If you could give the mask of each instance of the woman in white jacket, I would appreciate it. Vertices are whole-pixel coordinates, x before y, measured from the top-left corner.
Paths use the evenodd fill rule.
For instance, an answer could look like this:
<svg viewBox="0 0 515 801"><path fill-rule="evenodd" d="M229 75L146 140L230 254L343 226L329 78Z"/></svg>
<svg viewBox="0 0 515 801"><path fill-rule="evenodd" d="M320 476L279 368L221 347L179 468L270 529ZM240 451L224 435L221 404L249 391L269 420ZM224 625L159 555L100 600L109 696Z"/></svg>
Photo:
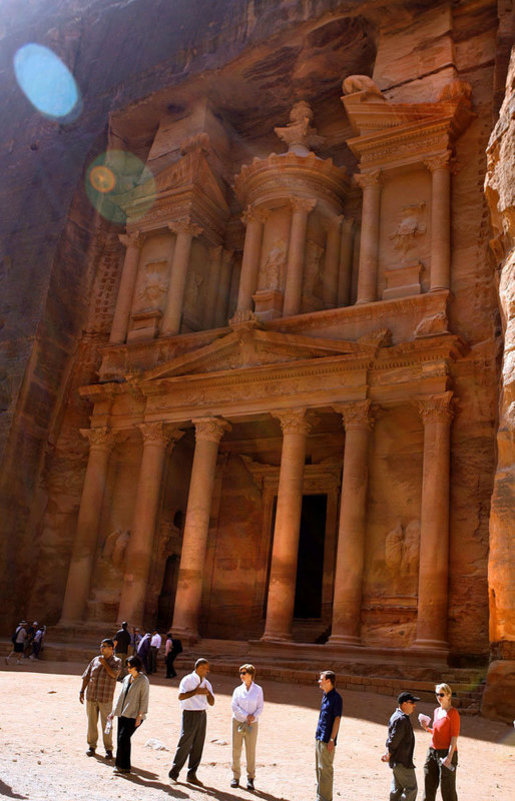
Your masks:
<svg viewBox="0 0 515 801"><path fill-rule="evenodd" d="M113 710L108 718L112 721L113 716L118 717L116 762L114 770L121 773L130 773L131 767L130 757L131 753L131 738L135 730L139 727L146 716L148 710L149 688L149 682L147 676L142 671L142 660L136 654L126 659L126 665L129 671L122 684L121 690Z"/></svg>

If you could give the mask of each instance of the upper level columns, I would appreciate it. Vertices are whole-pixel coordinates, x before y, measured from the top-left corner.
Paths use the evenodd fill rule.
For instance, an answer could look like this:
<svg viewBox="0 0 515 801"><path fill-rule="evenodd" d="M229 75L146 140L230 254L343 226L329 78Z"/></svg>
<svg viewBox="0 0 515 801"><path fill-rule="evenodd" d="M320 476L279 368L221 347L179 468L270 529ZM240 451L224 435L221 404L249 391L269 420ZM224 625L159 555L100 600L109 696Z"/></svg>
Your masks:
<svg viewBox="0 0 515 801"><path fill-rule="evenodd" d="M80 504L76 532L68 575L60 622L62 626L83 619L89 592L96 548L100 517L106 481L109 456L114 442L113 437L108 427L100 427L87 430L81 430L81 434L89 439L90 449Z"/></svg>
<svg viewBox="0 0 515 801"><path fill-rule="evenodd" d="M380 219L380 210L382 179L381 170L360 174L355 176L356 183L363 189L362 222L361 233L357 299L356 304L372 302L377 299L377 280L379 245Z"/></svg>
<svg viewBox="0 0 515 801"><path fill-rule="evenodd" d="M143 622L144 609L153 550L154 535L166 449L170 440L177 441L184 433L176 430L168 432L161 421L138 425L143 437L143 448L132 528L125 561L125 570L119 608L119 620L130 620L133 625L141 626Z"/></svg>
<svg viewBox="0 0 515 801"><path fill-rule="evenodd" d="M338 294L337 305L340 307L349 305L352 279L352 267L354 236L354 220L351 218L343 218L341 237L340 264L338 282Z"/></svg>
<svg viewBox="0 0 515 801"><path fill-rule="evenodd" d="M451 152L447 151L441 155L426 161L425 166L430 170L432 177L431 224L431 264L430 287L431 291L450 288L451 234L451 212L450 208L451 170Z"/></svg>
<svg viewBox="0 0 515 801"><path fill-rule="evenodd" d="M127 336L129 317L137 276L140 253L144 238L137 232L132 233L119 235L119 240L126 248L124 263L122 273L110 335L110 344L121 344L125 342Z"/></svg>
<svg viewBox="0 0 515 801"><path fill-rule="evenodd" d="M283 316L299 314L301 302L305 246L307 222L309 213L313 210L317 201L305 198L291 198L291 204L293 209L290 232L283 312Z"/></svg>
<svg viewBox="0 0 515 801"><path fill-rule="evenodd" d="M250 205L241 218L246 226L246 231L236 312L242 314L252 311L252 297L256 289L264 224L269 214L268 210L258 209Z"/></svg>
<svg viewBox="0 0 515 801"><path fill-rule="evenodd" d="M189 491L175 605L172 630L179 636L197 639L198 635L198 623L201 603L203 575L216 466L219 443L224 433L230 429L230 424L220 418L202 418L194 421L196 442Z"/></svg>
<svg viewBox="0 0 515 801"><path fill-rule="evenodd" d="M339 644L360 644L360 625L366 525L366 503L368 476L368 467L367 463L369 436L372 425L369 400L345 404L334 408L342 413L346 436L345 441L338 540L333 607L332 633L329 642Z"/></svg>
<svg viewBox="0 0 515 801"><path fill-rule="evenodd" d="M341 239L340 234L341 224L343 220L343 216L337 216L330 221L328 226L326 238L326 246L324 272L323 298L326 307L330 308L338 305L338 289L340 258Z"/></svg>
<svg viewBox="0 0 515 801"><path fill-rule="evenodd" d="M188 267L193 237L200 235L203 229L187 220L171 223L169 227L176 235L176 240L165 310L161 328L162 334L174 335L179 333L181 320Z"/></svg>
<svg viewBox="0 0 515 801"><path fill-rule="evenodd" d="M283 436L276 515L268 596L265 630L262 640L291 640L291 629L293 619L303 486L303 480L306 446L306 440L310 427L305 417L305 409L295 409L290 411L274 413L281 425Z"/></svg>
<svg viewBox="0 0 515 801"><path fill-rule="evenodd" d="M414 648L447 648L449 527L450 429L453 415L451 391L418 400L418 406L424 425L424 449L423 466L418 609L416 637Z"/></svg>

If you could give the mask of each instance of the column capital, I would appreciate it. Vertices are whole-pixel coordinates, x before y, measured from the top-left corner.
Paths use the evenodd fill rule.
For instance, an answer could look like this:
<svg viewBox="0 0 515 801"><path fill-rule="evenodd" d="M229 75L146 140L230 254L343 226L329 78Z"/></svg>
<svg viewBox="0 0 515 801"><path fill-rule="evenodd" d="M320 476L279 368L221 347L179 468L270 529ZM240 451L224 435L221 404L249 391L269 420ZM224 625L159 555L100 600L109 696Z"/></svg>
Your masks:
<svg viewBox="0 0 515 801"><path fill-rule="evenodd" d="M96 449L109 451L114 446L114 436L109 426L103 426L103 427L84 429L80 429L81 435L89 440L90 450Z"/></svg>
<svg viewBox="0 0 515 801"><path fill-rule="evenodd" d="M276 411L272 412L271 415L279 420L283 434L296 433L300 433L308 435L311 429L311 425L306 418L306 409L303 408L299 409L295 409Z"/></svg>
<svg viewBox="0 0 515 801"><path fill-rule="evenodd" d="M453 163L452 154L451 150L447 150L442 153L428 159L424 160L424 166L431 172L442 169L450 169Z"/></svg>
<svg viewBox="0 0 515 801"><path fill-rule="evenodd" d="M329 218L325 221L325 229L327 233L332 232L338 233L345 219L343 215L336 215Z"/></svg>
<svg viewBox="0 0 515 801"><path fill-rule="evenodd" d="M202 227L196 224L189 218L185 218L180 220L168 223L168 227L172 233L178 234L182 233L187 234L193 237L200 236L203 230Z"/></svg>
<svg viewBox="0 0 515 801"><path fill-rule="evenodd" d="M297 197L292 197L289 202L293 212L303 212L308 214L316 207L317 203L316 199Z"/></svg>
<svg viewBox="0 0 515 801"><path fill-rule="evenodd" d="M454 403L452 390L442 393L418 398L414 401L424 424L437 421L447 422L451 422L454 416Z"/></svg>
<svg viewBox="0 0 515 801"><path fill-rule="evenodd" d="M230 431L232 427L227 421L222 418L216 417L205 417L192 420L195 426L195 436L196 442L203 441L213 442L217 444L219 443L225 432Z"/></svg>
<svg viewBox="0 0 515 801"><path fill-rule="evenodd" d="M354 179L355 183L363 190L369 187L375 186L380 187L383 183L383 175L382 170L376 170L370 172L355 174Z"/></svg>
<svg viewBox="0 0 515 801"><path fill-rule="evenodd" d="M256 207L250 204L240 217L245 226L254 221L264 224L270 215L270 210L262 207Z"/></svg>
<svg viewBox="0 0 515 801"><path fill-rule="evenodd" d="M140 431L143 439L144 445L149 444L161 445L165 448L171 441L176 442L184 435L183 431L173 426L168 425L159 420L155 422L151 422L138 424L137 427Z"/></svg>
<svg viewBox="0 0 515 801"><path fill-rule="evenodd" d="M373 428L374 422L370 400L365 400L333 405L332 409L338 413L342 414L344 426L345 430L361 428L365 428L369 430Z"/></svg>
<svg viewBox="0 0 515 801"><path fill-rule="evenodd" d="M122 245L126 248L132 247L134 248L141 249L143 245L145 240L145 236L138 230L130 232L123 234L118 234L118 238Z"/></svg>

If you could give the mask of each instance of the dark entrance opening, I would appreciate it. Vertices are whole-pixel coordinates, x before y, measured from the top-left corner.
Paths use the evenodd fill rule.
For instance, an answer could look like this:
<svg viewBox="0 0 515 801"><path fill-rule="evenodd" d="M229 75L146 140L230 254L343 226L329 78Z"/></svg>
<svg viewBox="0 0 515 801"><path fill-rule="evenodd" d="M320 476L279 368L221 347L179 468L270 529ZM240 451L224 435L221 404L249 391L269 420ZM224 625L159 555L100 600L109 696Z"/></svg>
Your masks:
<svg viewBox="0 0 515 801"><path fill-rule="evenodd" d="M158 601L157 628L161 631L168 631L172 622L179 566L179 555L172 555L167 558L163 580L162 589Z"/></svg>
<svg viewBox="0 0 515 801"><path fill-rule="evenodd" d="M294 613L294 618L321 618L325 530L326 526L327 495L303 495L300 531Z"/></svg>

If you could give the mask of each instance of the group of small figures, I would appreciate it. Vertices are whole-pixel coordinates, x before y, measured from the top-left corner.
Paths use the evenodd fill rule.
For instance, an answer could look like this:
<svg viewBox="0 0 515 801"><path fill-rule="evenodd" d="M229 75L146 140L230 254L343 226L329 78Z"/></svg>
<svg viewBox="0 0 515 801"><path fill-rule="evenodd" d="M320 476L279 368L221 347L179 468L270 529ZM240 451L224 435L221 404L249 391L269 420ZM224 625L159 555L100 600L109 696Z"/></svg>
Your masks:
<svg viewBox="0 0 515 801"><path fill-rule="evenodd" d="M16 657L17 664L21 663L23 659L29 659L33 660L38 659L44 645L44 641L46 633L46 626L35 621L31 624L24 620L21 620L12 635L11 640L13 646L8 656L5 657L6 664L9 664L12 657Z"/></svg>

